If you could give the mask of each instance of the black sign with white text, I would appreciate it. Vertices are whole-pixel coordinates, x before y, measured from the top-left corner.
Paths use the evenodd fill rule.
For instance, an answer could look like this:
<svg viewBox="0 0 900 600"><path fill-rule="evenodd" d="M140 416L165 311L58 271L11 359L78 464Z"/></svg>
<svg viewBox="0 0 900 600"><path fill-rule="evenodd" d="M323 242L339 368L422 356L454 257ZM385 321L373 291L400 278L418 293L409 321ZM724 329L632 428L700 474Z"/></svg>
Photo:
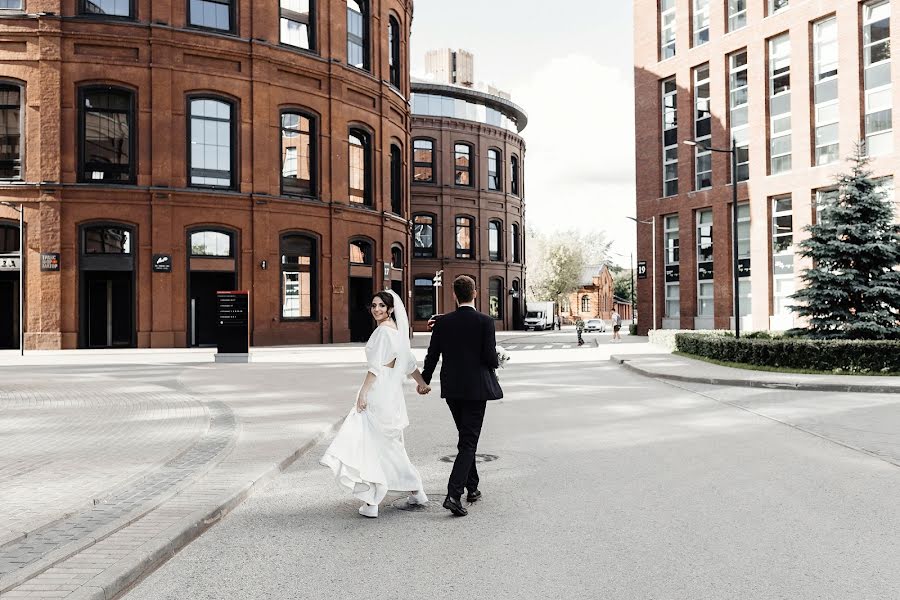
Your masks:
<svg viewBox="0 0 900 600"><path fill-rule="evenodd" d="M637 279L647 279L648 270L647 269L647 261L638 261L637 266Z"/></svg>
<svg viewBox="0 0 900 600"><path fill-rule="evenodd" d="M40 269L42 272L53 271L60 271L60 253L40 253Z"/></svg>
<svg viewBox="0 0 900 600"><path fill-rule="evenodd" d="M168 273L172 273L172 257L168 254L154 254L152 258L152 268L153 272Z"/></svg>

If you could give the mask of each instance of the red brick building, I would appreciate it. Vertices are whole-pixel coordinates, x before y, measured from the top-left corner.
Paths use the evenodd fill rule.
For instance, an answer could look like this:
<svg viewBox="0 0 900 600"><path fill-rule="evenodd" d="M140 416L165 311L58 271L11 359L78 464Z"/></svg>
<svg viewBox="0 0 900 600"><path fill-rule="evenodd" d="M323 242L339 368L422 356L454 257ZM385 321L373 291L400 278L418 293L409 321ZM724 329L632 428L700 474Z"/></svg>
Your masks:
<svg viewBox="0 0 900 600"><path fill-rule="evenodd" d="M582 283L580 288L567 297L560 308L560 314L563 322L574 323L578 319L587 320L595 317L609 322L613 310L617 310L623 321L631 319L631 305L623 300L614 296L615 283L612 275L605 264L588 268L582 276Z"/></svg>
<svg viewBox="0 0 900 600"><path fill-rule="evenodd" d="M766 0L758 2L734 2L722 0L634 0L637 194L638 233L638 259L647 263L648 277L638 281L639 332L651 328L733 328L732 180L730 154L706 149L730 150L733 140L737 148L739 302L743 330L782 330L795 325L788 298L802 283L798 275L809 265L796 252L796 243L806 235L803 228L815 221L817 201L834 192L834 175L848 167L843 159L853 153L855 142L864 141L872 167L893 199L893 175L900 166L899 143L892 125L892 106L900 88L892 85L899 71L889 52L900 13L897 0ZM684 140L696 140L697 146L685 146ZM656 257L652 256L654 230ZM656 299L656 323L652 318Z"/></svg>
<svg viewBox="0 0 900 600"><path fill-rule="evenodd" d="M495 318L498 331L521 328L523 324L525 295L524 163L525 143L518 133L528 124L524 111L508 99L469 88L414 81L412 85L412 140L414 156L412 168L411 205L413 224L412 288L413 322L416 330L425 330L430 314L454 309L455 303L451 283L460 274L472 276L477 284L479 309ZM443 271L443 287L435 289L431 283L437 271Z"/></svg>
<svg viewBox="0 0 900 600"><path fill-rule="evenodd" d="M412 14L412 0L310 0L309 5L271 0L10 0L0 11L0 106L3 128L0 150L0 200L25 206L26 348L191 346L214 343L216 289L250 290L251 338L254 345L336 342L367 338L371 322L365 310L373 291L387 284L402 292L409 290L408 257L409 108L408 43ZM0 347L17 346L17 263L0 272ZM0 205L0 254L18 251L16 210Z"/></svg>

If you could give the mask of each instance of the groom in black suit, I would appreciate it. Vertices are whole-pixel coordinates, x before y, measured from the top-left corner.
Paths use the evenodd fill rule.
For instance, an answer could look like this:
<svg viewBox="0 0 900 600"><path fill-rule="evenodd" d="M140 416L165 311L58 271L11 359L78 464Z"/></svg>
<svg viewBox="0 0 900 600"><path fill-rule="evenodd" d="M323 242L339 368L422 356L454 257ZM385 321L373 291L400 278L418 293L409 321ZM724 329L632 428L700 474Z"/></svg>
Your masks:
<svg viewBox="0 0 900 600"><path fill-rule="evenodd" d="M468 491L467 500L473 503L482 497L478 488L479 478L475 464L475 456L485 413L486 401L503 397L492 370L499 368L493 319L475 309L475 281L470 277L462 275L454 279L453 286L458 306L456 311L441 316L435 323L422 374L425 382L430 384L439 356L443 356L440 378L441 384L441 397L445 398L453 416L459 434L458 451L448 483L448 494L443 505L457 516L467 516L467 509L460 503L464 488ZM428 387L419 389L420 393L427 393Z"/></svg>

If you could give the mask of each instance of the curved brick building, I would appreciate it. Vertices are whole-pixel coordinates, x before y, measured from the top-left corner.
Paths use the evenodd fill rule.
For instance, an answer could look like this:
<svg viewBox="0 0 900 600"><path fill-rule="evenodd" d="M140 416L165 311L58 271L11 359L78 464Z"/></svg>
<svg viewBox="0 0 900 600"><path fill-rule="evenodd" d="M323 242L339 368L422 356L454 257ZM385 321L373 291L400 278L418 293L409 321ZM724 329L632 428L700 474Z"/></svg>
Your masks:
<svg viewBox="0 0 900 600"><path fill-rule="evenodd" d="M409 0L10 0L0 4L0 138L0 200L25 207L26 348L122 347L179 347L214 343L216 289L249 289L253 345L365 340L371 323L364 310L374 290L388 284L402 293L409 289L408 254L409 103L408 46L413 1ZM0 207L0 268L0 348L17 346L18 221L14 207Z"/></svg>
<svg viewBox="0 0 900 600"><path fill-rule="evenodd" d="M411 205L413 225L412 290L414 327L424 331L430 314L454 308L452 280L461 273L472 276L477 283L479 309L495 318L498 331L521 328L525 302L524 227L524 163L525 143L518 133L527 125L527 117L522 109L506 98L465 87L413 81L412 86L412 138L413 152ZM439 270L443 271L443 285L436 294L432 279Z"/></svg>

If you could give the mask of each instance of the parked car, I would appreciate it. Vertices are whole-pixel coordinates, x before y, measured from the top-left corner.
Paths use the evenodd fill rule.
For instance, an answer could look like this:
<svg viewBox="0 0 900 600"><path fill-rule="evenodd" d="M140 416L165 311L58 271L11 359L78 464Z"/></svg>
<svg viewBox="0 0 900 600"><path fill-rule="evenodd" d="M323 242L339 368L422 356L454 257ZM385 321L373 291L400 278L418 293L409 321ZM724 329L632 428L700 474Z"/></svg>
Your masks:
<svg viewBox="0 0 900 600"><path fill-rule="evenodd" d="M585 322L585 331L588 332L596 331L597 332L606 332L606 327L605 322L601 319L590 319Z"/></svg>

